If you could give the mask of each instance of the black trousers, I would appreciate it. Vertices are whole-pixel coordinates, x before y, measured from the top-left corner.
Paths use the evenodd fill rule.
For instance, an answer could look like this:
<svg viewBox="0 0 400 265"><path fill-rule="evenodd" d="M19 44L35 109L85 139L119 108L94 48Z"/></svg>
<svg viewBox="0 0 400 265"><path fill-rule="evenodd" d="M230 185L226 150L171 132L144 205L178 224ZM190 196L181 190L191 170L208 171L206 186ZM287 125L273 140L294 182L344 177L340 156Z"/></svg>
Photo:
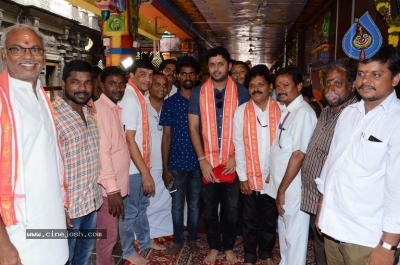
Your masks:
<svg viewBox="0 0 400 265"><path fill-rule="evenodd" d="M278 212L275 203L275 199L265 194L261 194L253 190L252 195L242 196L243 204L243 240L245 256L244 257L244 263L256 263L257 259L257 245L258 247L258 255L260 259L265 260L272 257L272 252L276 239L276 221L278 216Z"/></svg>
<svg viewBox="0 0 400 265"><path fill-rule="evenodd" d="M237 205L240 191L239 190L239 182L237 177L234 183L230 184L226 183L217 183L203 184L202 193L204 204L204 212L207 235L207 239L210 249L214 249L220 251L232 250L236 239L236 227L238 216ZM218 209L219 202L221 204L221 208L224 213L222 217L222 229L221 227ZM221 238L221 232L222 234L222 241Z"/></svg>

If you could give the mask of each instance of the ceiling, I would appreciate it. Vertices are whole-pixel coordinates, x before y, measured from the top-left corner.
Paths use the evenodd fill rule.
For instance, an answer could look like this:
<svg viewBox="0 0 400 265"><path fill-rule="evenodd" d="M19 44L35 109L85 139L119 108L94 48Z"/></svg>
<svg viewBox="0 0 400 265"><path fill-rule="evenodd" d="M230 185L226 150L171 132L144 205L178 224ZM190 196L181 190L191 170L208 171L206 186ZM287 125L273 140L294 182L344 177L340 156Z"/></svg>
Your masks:
<svg viewBox="0 0 400 265"><path fill-rule="evenodd" d="M187 36L194 38L200 34L193 34L201 32L200 41L207 43L206 47L221 45L228 49L233 59L245 61L250 60L254 63L265 63L272 64L283 51L283 46L286 37L304 25L309 23L311 18L321 10L330 1L324 0L269 0L265 1L259 0L150 0L146 5L142 5L139 10L141 17L140 23L153 23L154 28L155 18L158 17L158 26L173 33L178 33L177 37L183 38L185 32ZM170 12L171 6L179 10L184 18ZM94 3L94 0L85 0L81 2ZM144 22L141 15L145 15ZM177 25L182 31L178 30ZM187 19L188 23L184 23Z"/></svg>

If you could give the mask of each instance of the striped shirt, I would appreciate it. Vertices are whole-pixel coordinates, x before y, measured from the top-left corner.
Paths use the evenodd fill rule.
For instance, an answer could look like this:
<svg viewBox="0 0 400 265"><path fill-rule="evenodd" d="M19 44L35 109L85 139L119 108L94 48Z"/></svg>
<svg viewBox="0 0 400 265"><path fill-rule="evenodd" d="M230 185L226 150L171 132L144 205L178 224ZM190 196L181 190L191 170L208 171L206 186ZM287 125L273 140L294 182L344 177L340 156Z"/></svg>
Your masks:
<svg viewBox="0 0 400 265"><path fill-rule="evenodd" d="M56 97L52 104L55 112L60 144L63 155L68 189L69 203L68 213L71 219L87 215L100 207L102 203L101 187L97 183L100 171L99 148L100 135L97 123L91 115L87 111L86 107L83 108L87 126L80 115L76 112L60 97Z"/></svg>
<svg viewBox="0 0 400 265"><path fill-rule="evenodd" d="M331 115L332 108L329 106L323 109L317 123L315 130L308 146L307 153L303 162L301 171L302 173L302 184L301 205L300 209L314 215L317 213L317 206L320 195L314 180L319 177L328 154L336 123L341 113L345 107L358 101L356 96L354 96L342 106L337 113Z"/></svg>

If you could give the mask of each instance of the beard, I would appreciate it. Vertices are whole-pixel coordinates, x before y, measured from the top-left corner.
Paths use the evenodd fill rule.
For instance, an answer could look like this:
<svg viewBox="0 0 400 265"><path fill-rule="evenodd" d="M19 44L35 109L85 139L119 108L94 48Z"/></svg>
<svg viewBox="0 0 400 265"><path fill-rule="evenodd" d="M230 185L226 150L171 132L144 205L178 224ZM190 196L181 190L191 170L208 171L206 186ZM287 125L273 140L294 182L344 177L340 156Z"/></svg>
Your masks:
<svg viewBox="0 0 400 265"><path fill-rule="evenodd" d="M218 82L226 80L227 76L228 76L228 72L224 73L221 72L221 75L219 77L215 77L214 74L215 73L210 73L211 78L213 79L211 80Z"/></svg>
<svg viewBox="0 0 400 265"><path fill-rule="evenodd" d="M352 94L350 93L343 99L341 99L339 94L334 93L330 92L325 95L326 102L329 107L334 107L339 106L348 101L352 96ZM328 97L333 95L334 97L333 101L331 98L329 101Z"/></svg>
<svg viewBox="0 0 400 265"><path fill-rule="evenodd" d="M182 87L186 90L190 90L194 88L195 84L193 81L189 80L185 81L182 85Z"/></svg>
<svg viewBox="0 0 400 265"><path fill-rule="evenodd" d="M80 105L84 105L89 101L91 96L88 92L84 91L76 92L72 94L70 94L66 89L65 92L64 91L66 98L67 98L71 101L75 103ZM87 97L83 99L76 97L79 95L84 95Z"/></svg>

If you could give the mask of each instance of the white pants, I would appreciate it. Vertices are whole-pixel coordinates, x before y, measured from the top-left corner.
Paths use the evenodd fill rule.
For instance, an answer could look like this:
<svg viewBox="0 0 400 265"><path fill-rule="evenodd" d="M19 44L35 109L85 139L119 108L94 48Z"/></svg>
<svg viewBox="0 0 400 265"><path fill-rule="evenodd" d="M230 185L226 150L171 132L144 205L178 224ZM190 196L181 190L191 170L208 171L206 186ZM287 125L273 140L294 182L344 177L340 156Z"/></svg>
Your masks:
<svg viewBox="0 0 400 265"><path fill-rule="evenodd" d="M278 217L278 227L280 250L281 260L280 265L305 265L306 261L308 241L309 223L310 218L308 214L300 210L300 205L301 199L296 199L298 200L285 201L284 210L285 208L285 215Z"/></svg>

